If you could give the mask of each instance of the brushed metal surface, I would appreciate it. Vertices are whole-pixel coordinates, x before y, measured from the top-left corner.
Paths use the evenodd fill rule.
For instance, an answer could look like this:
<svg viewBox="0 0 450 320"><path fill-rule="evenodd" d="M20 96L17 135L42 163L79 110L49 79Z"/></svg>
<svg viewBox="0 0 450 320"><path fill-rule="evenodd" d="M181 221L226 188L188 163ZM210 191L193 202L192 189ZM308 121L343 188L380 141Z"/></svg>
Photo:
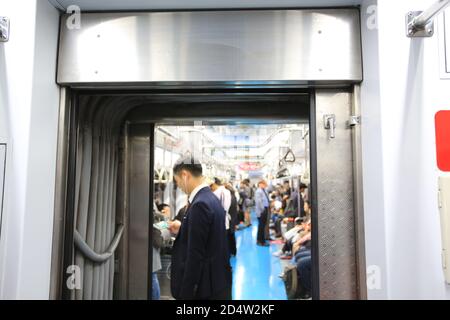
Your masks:
<svg viewBox="0 0 450 320"><path fill-rule="evenodd" d="M6 155L7 149L6 144L0 144L0 237L1 235L2 220L3 208L3 204L4 190L5 180L6 160Z"/></svg>
<svg viewBox="0 0 450 320"><path fill-rule="evenodd" d="M57 80L59 84L76 84L97 83L105 86L109 84L200 83L242 84L313 83L344 81L361 82L362 72L359 9L318 9L314 10L267 10L125 13L82 13L80 29L68 29L67 24L68 15L62 16Z"/></svg>
<svg viewBox="0 0 450 320"><path fill-rule="evenodd" d="M335 91L326 91L318 90L316 97L317 154L318 230L319 252L320 299L357 299L356 248L354 202L354 189L352 149L352 130L348 127L347 122L351 114L352 106L350 93ZM334 114L336 118L335 138L330 138L329 130L324 129L323 118L325 114Z"/></svg>
<svg viewBox="0 0 450 320"><path fill-rule="evenodd" d="M71 106L70 101L70 94L66 88L61 88L60 97L60 107L59 112L57 158L55 195L53 235L51 269L50 292L49 297L52 300L60 299L62 294L63 268L64 232L65 225L66 203L68 168L68 161L69 151L68 140L70 123L69 116Z"/></svg>
<svg viewBox="0 0 450 320"><path fill-rule="evenodd" d="M361 300L367 300L367 275L366 262L365 239L364 206L363 183L362 149L362 136L361 129L362 123L361 119L358 125L353 126L352 131L354 174L354 193L355 215L355 221L356 231L355 233L357 269L357 283L359 296L357 297ZM361 116L361 89L359 85L354 87L352 105L352 115L359 117Z"/></svg>
<svg viewBox="0 0 450 320"><path fill-rule="evenodd" d="M159 11L195 9L223 9L268 8L321 7L355 6L361 4L361 0L323 0L319 1L315 0L254 0L250 1L234 0L221 1L213 0L192 0L188 1L172 0L129 0L125 1L97 0L49 0L55 7L61 10L66 10L73 5L79 6L82 11L142 11L146 10Z"/></svg>
<svg viewBox="0 0 450 320"><path fill-rule="evenodd" d="M443 79L450 79L450 8L447 8L446 10L439 19L439 24L438 22L439 27L438 31L439 43L440 69L441 77Z"/></svg>
<svg viewBox="0 0 450 320"><path fill-rule="evenodd" d="M450 9L446 9L448 10L443 14L444 24L444 36L443 36L445 44L445 62L446 62L445 66L445 70L449 78L450 78Z"/></svg>
<svg viewBox="0 0 450 320"><path fill-rule="evenodd" d="M355 209L358 205L354 195L354 168L352 156L352 130L346 126L352 111L352 94L341 90L318 89L316 96L317 141L318 211L320 299L354 299L358 298L357 253L357 243L363 239L355 236L355 226L361 222L355 220ZM125 169L128 173L125 182L127 189L118 191L128 194L119 203L123 201L121 211L128 211L129 215L123 220L128 226L127 240L122 244L127 247L124 251L125 255L119 256L120 263L128 267L119 271L128 281L128 288L122 288L119 298L147 299L148 262L149 164L149 130L135 128L146 128L150 126L133 124L127 144L123 152L128 155ZM155 110L147 97L121 94L110 96L103 94L79 97L83 112L98 112L99 115L121 113L105 127L111 127L112 132L117 132L119 127L124 123L126 116L131 116L130 109L141 107ZM329 139L329 132L323 128L323 118L324 114L336 114L336 139ZM258 111L260 118L266 111L252 107L245 111L245 98L240 111L247 115ZM158 106L166 109L169 114L175 105L167 104ZM105 284L105 288L112 285L111 281ZM105 292L113 292L110 288ZM299 105L304 105L301 99ZM209 113L204 109L204 115ZM358 108L354 106L357 113ZM290 115L295 118L295 114Z"/></svg>
<svg viewBox="0 0 450 320"><path fill-rule="evenodd" d="M151 251L149 247L149 223L150 175L149 171L150 155L150 127L147 125L130 125L129 141L129 213L128 278L128 299L135 300L146 300L148 297L148 279L149 275L148 258Z"/></svg>

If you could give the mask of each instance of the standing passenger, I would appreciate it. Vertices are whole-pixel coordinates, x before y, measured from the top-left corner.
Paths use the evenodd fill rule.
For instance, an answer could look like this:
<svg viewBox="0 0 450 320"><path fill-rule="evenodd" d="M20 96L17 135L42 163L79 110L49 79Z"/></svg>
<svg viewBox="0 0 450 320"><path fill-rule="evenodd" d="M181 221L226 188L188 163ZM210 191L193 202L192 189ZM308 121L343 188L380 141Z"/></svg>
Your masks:
<svg viewBox="0 0 450 320"><path fill-rule="evenodd" d="M246 179L242 181L240 190L239 192L242 199L242 209L244 213L244 221L245 227L249 227L252 225L251 223L250 208L252 205L252 190L250 186L250 180Z"/></svg>
<svg viewBox="0 0 450 320"><path fill-rule="evenodd" d="M229 211L231 204L232 199L231 192L225 188L225 187L222 182L219 178L214 178L214 180L210 187L212 191L217 197L221 203L226 213L226 217L225 222L227 232L228 231L230 227L230 223L231 217L230 219Z"/></svg>
<svg viewBox="0 0 450 320"><path fill-rule="evenodd" d="M188 206L182 224L178 221L172 222L170 227L171 231L178 234L173 247L171 274L171 287L173 297L177 299L231 300L231 269L229 261L229 253L225 228L225 212L216 196L211 191L207 184L203 183L202 166L193 157L189 156L178 161L175 165L173 171L177 184L188 196Z"/></svg>
<svg viewBox="0 0 450 320"><path fill-rule="evenodd" d="M230 253L232 256L236 256L237 252L236 240L235 233L236 228L239 223L238 218L238 203L235 190L234 189L231 184L226 184L225 187L231 194L231 203L229 211L230 219L230 227L228 232Z"/></svg>
<svg viewBox="0 0 450 320"><path fill-rule="evenodd" d="M264 246L269 246L266 242L265 235L265 228L267 221L269 205L269 198L266 192L265 188L267 187L267 183L263 180L258 183L258 188L255 194L255 207L256 215L258 218L258 222L257 245Z"/></svg>
<svg viewBox="0 0 450 320"><path fill-rule="evenodd" d="M170 240L170 234L169 230L165 229L157 229L154 224L152 235L152 263L153 261L152 270L152 293L151 291L152 300L160 300L160 287L157 272L162 269L160 249L163 247L163 243ZM158 222L166 220L170 216L170 212L164 207L163 212L159 212L159 210L154 201L153 205L153 209L154 221Z"/></svg>

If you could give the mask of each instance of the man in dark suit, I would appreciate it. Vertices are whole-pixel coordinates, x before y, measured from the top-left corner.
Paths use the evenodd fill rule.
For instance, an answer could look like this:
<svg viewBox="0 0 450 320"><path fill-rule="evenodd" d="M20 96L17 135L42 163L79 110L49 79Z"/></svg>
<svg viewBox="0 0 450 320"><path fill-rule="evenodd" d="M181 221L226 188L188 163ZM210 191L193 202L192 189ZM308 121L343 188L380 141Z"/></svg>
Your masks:
<svg viewBox="0 0 450 320"><path fill-rule="evenodd" d="M203 182L202 167L192 156L179 160L175 165L173 171L177 184L188 196L188 206L182 222L173 222L170 227L171 231L178 234L172 252L171 279L171 288L173 297L177 299L231 300L231 269L229 261L230 255L227 242L227 236L225 226L225 212L218 198L213 194L208 185Z"/></svg>

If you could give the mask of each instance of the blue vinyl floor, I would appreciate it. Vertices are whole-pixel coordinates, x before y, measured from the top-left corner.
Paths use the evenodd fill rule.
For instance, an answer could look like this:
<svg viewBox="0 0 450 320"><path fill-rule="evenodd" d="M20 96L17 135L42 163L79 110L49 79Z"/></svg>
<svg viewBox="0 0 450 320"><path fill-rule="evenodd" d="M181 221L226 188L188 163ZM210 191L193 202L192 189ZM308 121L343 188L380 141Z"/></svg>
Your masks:
<svg viewBox="0 0 450 320"><path fill-rule="evenodd" d="M272 245L269 247L261 247L256 245L256 240L258 223L256 218L252 213L252 226L236 232L237 256L231 259L233 271L233 300L287 300L284 284L279 275L282 271L282 267L279 259L271 254L279 250L280 245Z"/></svg>

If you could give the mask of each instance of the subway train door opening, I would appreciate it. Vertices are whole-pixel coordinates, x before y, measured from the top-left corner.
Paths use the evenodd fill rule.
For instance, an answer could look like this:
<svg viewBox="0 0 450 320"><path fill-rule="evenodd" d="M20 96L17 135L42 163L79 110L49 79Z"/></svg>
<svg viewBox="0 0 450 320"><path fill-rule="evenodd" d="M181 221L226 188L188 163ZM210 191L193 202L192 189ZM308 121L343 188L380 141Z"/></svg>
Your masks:
<svg viewBox="0 0 450 320"><path fill-rule="evenodd" d="M68 14L61 17L57 79L61 92L51 289L51 298L78 299L148 299L152 297L170 299L168 284L175 285L177 297L225 297L225 289L234 288L226 296L230 299L364 299L366 294L359 113L359 84L363 81L360 9L356 7L345 8L171 11L165 12L83 12L83 27L67 28ZM211 223L224 215L224 224L215 223L214 236L201 241L209 254L197 253L196 267L217 263L216 251L223 261L210 278L195 268L187 257L190 236L205 234L186 229L182 222L202 217ZM199 165L173 167L178 158L187 157L189 153L202 158ZM207 199L215 214L194 215L195 202ZM181 219L187 195L195 196ZM217 283L213 286L215 294L208 294L207 280ZM188 264L189 272L183 273L184 264ZM218 242L221 249L214 251Z"/></svg>
<svg viewBox="0 0 450 320"><path fill-rule="evenodd" d="M186 189L177 185L173 169L178 160L189 155L200 160L203 187L217 197L226 218L223 224L232 272L231 299L314 299L357 298L360 290L358 233L354 165L355 127L349 123L354 107L352 91L340 89L323 89L309 92L264 91L259 94L253 91L161 94L148 92L127 94L114 91L100 92L84 91L72 92L66 111L67 127L62 132L67 154L67 193L65 197L64 244L59 252L62 263L60 270L79 270L79 286L68 287L70 273L62 272L60 284L62 298L69 299L172 299L171 290L172 251L179 232L183 232L187 201ZM180 221L178 230L172 227L176 221Z"/></svg>

